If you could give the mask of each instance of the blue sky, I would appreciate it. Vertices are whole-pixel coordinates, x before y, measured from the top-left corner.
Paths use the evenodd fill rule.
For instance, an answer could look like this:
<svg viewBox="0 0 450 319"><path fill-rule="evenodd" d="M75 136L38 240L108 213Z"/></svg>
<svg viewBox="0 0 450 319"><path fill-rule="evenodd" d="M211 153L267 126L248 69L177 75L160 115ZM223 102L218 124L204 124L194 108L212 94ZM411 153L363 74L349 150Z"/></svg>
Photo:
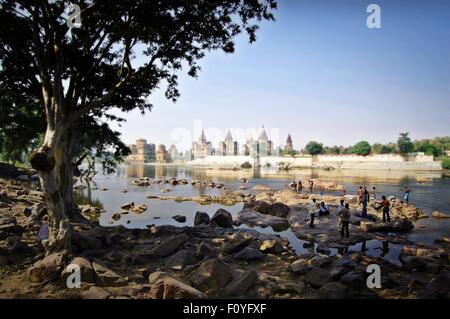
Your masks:
<svg viewBox="0 0 450 319"><path fill-rule="evenodd" d="M364 139L372 143L394 141L400 132L409 131L412 139L450 135L450 0L411 1L319 0L311 1L279 0L276 21L262 24L256 43L249 45L245 36L237 39L236 53L229 55L214 51L200 62L202 69L197 80L180 74L180 99L175 103L165 100L160 92L150 97L155 109L143 116L137 110L124 115L127 121L122 127L112 126L121 132L123 140L129 144L141 136L154 143L175 144L181 149L189 148L191 139L198 138L200 126L205 128L207 136L215 145L229 127L242 143L250 131L264 125L273 136L275 144L284 144L287 133L291 132L295 148L302 148L309 140L316 140L327 145L349 145ZM381 6L381 29L367 29L367 5L375 3Z"/></svg>

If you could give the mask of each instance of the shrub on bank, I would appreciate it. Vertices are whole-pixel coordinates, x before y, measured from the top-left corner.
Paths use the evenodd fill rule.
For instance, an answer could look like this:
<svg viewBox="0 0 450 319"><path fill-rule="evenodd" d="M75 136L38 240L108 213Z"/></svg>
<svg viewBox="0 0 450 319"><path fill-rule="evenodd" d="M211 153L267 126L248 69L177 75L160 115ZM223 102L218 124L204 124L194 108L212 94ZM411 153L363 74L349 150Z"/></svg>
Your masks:
<svg viewBox="0 0 450 319"><path fill-rule="evenodd" d="M252 168L252 165L247 161L245 162L242 164L241 163L241 168L243 169L247 169Z"/></svg>
<svg viewBox="0 0 450 319"><path fill-rule="evenodd" d="M442 163L442 167L445 169L450 169L450 157L444 157L440 159Z"/></svg>

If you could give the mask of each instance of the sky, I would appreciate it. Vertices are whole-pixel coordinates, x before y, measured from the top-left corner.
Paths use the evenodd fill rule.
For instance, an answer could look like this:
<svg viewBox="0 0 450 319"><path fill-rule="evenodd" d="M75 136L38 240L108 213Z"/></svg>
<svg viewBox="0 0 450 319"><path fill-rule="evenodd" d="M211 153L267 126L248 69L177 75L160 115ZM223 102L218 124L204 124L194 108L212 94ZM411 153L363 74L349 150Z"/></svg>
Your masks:
<svg viewBox="0 0 450 319"><path fill-rule="evenodd" d="M276 21L262 23L255 43L249 44L246 37L238 37L235 54L212 52L199 62L202 69L197 79L180 74L180 97L176 103L166 100L160 91L149 98L154 107L152 111L142 116L138 110L122 115L128 121L120 126L110 125L122 133L122 139L127 143L133 143L138 138L145 138L149 143L175 145L181 150L189 149L193 139L197 140L202 127L208 139L216 146L229 129L241 145L249 135L256 135L263 124L275 145L284 145L288 132L292 137L295 149L302 149L307 142L313 140L329 145L351 145L361 140L384 143L396 140L400 132L409 132L413 139L429 138L450 135L450 0L407 1L397 0L316 0L312 1L279 0L275 13ZM368 29L366 22L370 14L365 11L370 3L378 4L381 9L381 29Z"/></svg>

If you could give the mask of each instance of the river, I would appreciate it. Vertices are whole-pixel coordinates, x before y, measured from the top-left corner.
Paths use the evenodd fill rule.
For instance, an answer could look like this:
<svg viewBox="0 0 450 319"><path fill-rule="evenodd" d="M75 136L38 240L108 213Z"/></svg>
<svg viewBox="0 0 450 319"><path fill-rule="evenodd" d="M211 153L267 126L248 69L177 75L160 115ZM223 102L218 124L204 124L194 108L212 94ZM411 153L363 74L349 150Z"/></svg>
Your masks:
<svg viewBox="0 0 450 319"><path fill-rule="evenodd" d="M256 185L266 185L275 190L286 188L287 184L294 180L316 178L325 181L331 181L344 186L348 194L354 194L359 186L365 186L369 189L375 186L379 195L393 195L401 198L404 185L412 189L409 201L429 214L430 218L419 220L407 238L416 243L431 244L436 238L450 235L450 220L436 219L431 217L432 211L437 210L446 212L450 211L450 179L435 172L412 172L337 170L326 171L309 169L281 172L269 168L234 171L183 166L135 164L133 165L120 165L115 174L105 175L99 174L95 176L92 185L77 194L77 200L80 204L87 203L102 207L106 212L100 215L100 224L104 226L122 225L128 228L144 228L150 225L164 225L191 226L196 211L203 211L212 215L218 208L225 208L234 216L242 209L243 203L232 206L225 206L218 204L203 205L193 202L178 202L171 200L147 199L146 195L197 196L204 194L217 195L222 191L214 188L195 187L189 184L185 185L152 184L147 187L140 187L131 183L137 178L163 179L173 177L199 180L225 184L226 188L239 189L242 177L249 181L245 184L249 189L241 192L252 192L251 188ZM398 264L398 254L403 246L390 244L389 251L382 249L382 244L376 240L366 242L366 248L360 244L349 248L356 250L367 249L366 253L381 256ZM145 204L149 207L144 213L123 215L119 221L112 221L112 215L116 212L120 212L120 205L132 201L136 204ZM277 233L289 239L293 247L299 255L315 248L303 248L304 242L298 239L291 230ZM178 214L186 216L186 223L178 223L172 217ZM272 229L255 227L259 232L273 233ZM170 193L162 194L161 190L171 188ZM124 188L129 192L123 193Z"/></svg>

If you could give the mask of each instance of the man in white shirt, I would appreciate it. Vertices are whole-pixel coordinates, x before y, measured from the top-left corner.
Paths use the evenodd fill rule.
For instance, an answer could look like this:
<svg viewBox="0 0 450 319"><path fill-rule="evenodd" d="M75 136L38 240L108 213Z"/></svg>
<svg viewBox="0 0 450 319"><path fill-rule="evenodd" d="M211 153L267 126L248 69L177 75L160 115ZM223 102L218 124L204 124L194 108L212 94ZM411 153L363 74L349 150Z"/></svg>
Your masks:
<svg viewBox="0 0 450 319"><path fill-rule="evenodd" d="M310 228L313 228L314 226L314 222L315 214L318 208L317 205L315 197L310 204L308 208L310 215Z"/></svg>

